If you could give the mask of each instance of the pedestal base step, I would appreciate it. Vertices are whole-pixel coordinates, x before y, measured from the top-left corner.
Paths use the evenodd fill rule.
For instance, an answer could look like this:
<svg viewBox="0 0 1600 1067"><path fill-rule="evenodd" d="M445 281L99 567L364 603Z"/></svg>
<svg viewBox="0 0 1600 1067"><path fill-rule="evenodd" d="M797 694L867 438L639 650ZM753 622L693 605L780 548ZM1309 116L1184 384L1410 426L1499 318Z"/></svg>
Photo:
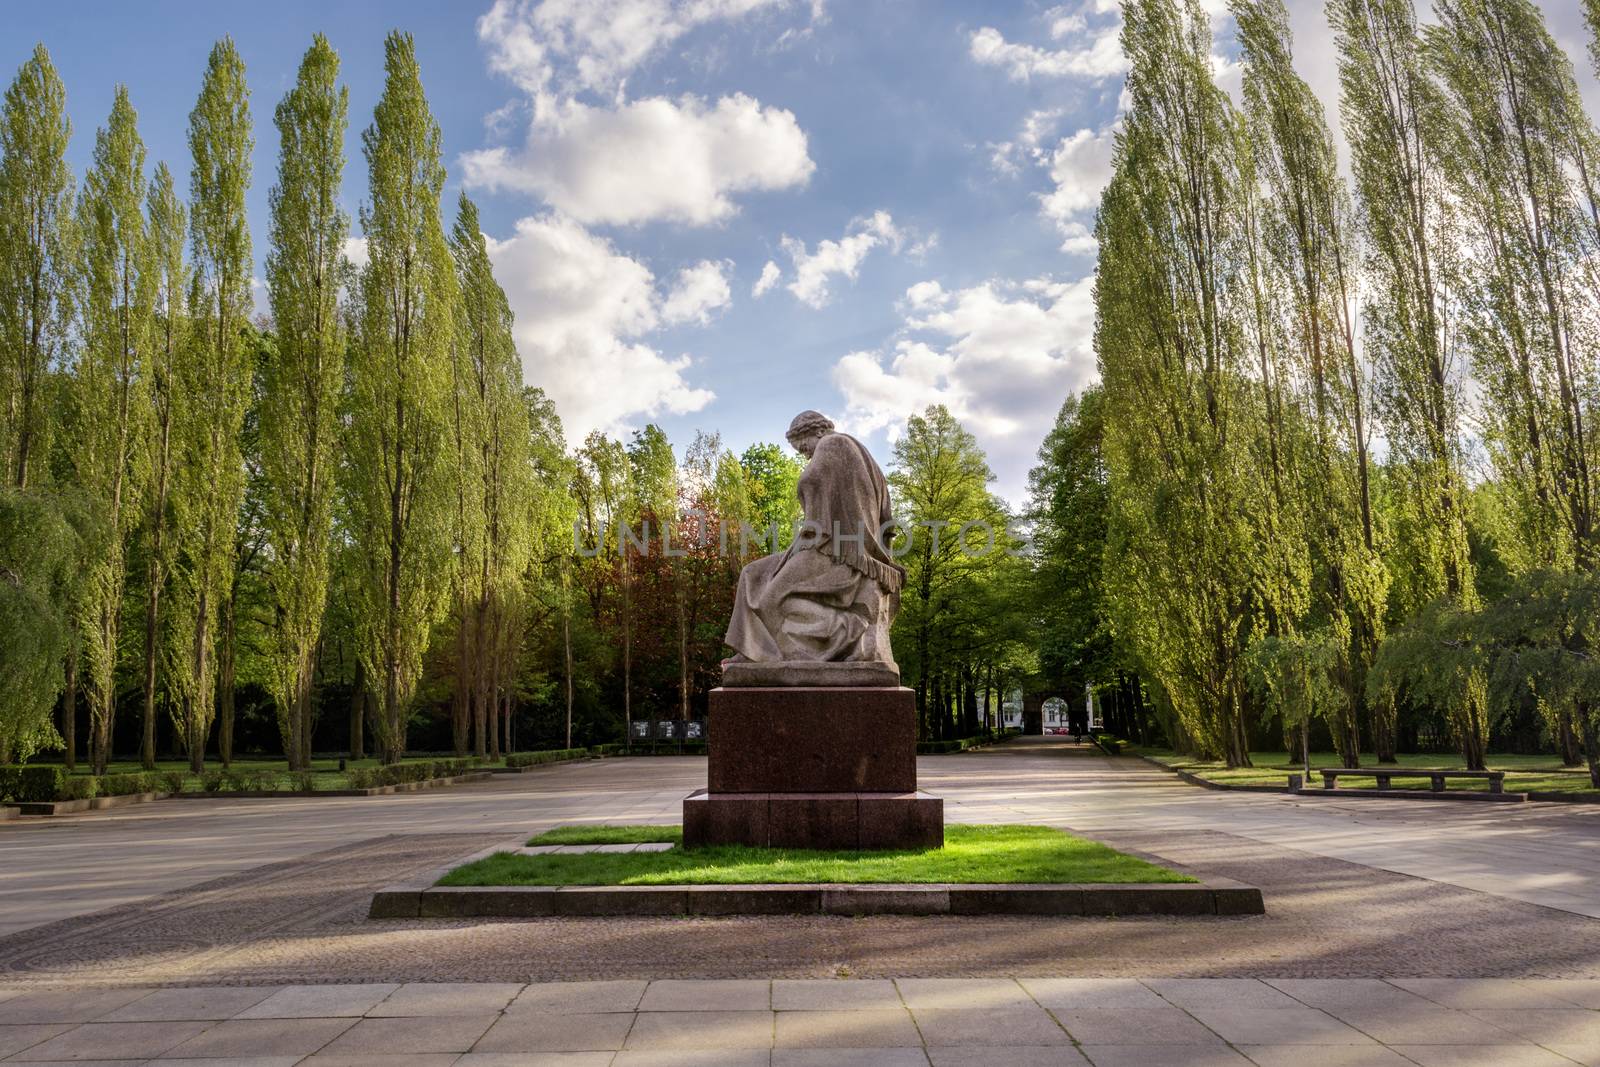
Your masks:
<svg viewBox="0 0 1600 1067"><path fill-rule="evenodd" d="M723 845L831 850L880 850L937 848L943 845L943 800L923 793L714 793L699 789L683 802L684 845L688 848Z"/></svg>

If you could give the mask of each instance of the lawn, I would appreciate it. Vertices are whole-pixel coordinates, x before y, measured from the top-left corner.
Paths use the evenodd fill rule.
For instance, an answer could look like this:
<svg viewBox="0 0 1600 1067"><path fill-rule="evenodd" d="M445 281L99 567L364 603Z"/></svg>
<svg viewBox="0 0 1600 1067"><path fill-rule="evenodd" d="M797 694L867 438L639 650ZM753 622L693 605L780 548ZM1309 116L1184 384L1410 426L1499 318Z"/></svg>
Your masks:
<svg viewBox="0 0 1600 1067"><path fill-rule="evenodd" d="M448 886L539 885L635 885L825 883L1180 883L1194 879L1049 827L1020 825L949 825L943 849L898 851L810 851L726 846L689 850L678 848L663 852L523 855L503 852L449 872L438 884ZM533 839L529 844L681 841L679 827L565 827Z"/></svg>
<svg viewBox="0 0 1600 1067"><path fill-rule="evenodd" d="M1228 769L1219 761L1206 761L1167 750L1134 746L1130 750L1172 767L1220 784L1284 787L1287 774L1303 771L1302 763L1281 751L1251 752L1253 767ZM1506 771L1504 787L1508 792L1553 792L1594 793L1585 768L1563 768L1557 755L1490 754L1487 761L1489 769ZM1460 755L1438 753L1400 754L1397 759L1400 768L1457 770L1465 768ZM1322 778L1314 772L1320 767L1337 768L1343 766L1338 754L1330 752L1311 753L1312 778L1306 785L1320 788ZM1489 783L1482 779L1446 780L1447 789L1486 791ZM1339 788L1376 788L1376 779L1363 776L1340 777ZM1431 789L1427 779L1394 780L1393 788ZM1375 754L1363 753L1360 758L1362 768L1378 766Z"/></svg>

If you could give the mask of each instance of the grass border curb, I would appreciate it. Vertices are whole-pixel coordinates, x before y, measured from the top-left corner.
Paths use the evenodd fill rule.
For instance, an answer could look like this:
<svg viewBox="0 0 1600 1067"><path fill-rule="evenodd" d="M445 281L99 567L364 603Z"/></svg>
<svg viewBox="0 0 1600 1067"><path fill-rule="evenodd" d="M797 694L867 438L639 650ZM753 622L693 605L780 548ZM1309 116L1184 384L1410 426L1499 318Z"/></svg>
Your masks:
<svg viewBox="0 0 1600 1067"><path fill-rule="evenodd" d="M19 802L17 808L21 816L57 816L148 803L175 795L163 792L150 792L42 802Z"/></svg>
<svg viewBox="0 0 1600 1067"><path fill-rule="evenodd" d="M498 853L520 849L526 834L374 892L368 919L603 917L693 917L787 915L863 916L868 915L1001 915L1070 917L1178 916L1201 917L1264 915L1265 911L1261 889L1229 879L1209 877L1194 883L1098 883L1094 884L978 883L895 884L891 883L621 886L437 886L437 881L451 870Z"/></svg>
<svg viewBox="0 0 1600 1067"><path fill-rule="evenodd" d="M1296 790L1272 786L1234 785L1211 781L1137 752L1125 752L1149 765L1175 775L1186 783L1213 790L1299 796L1370 797L1401 799L1521 802L1591 805L1600 804L1600 793L1590 796L1579 793L1559 793L1544 791L1510 792L1494 794L1465 790L1446 790L1438 793L1421 789L1389 790L1346 788L1331 790L1307 787ZM1286 776L1295 772L1284 771Z"/></svg>

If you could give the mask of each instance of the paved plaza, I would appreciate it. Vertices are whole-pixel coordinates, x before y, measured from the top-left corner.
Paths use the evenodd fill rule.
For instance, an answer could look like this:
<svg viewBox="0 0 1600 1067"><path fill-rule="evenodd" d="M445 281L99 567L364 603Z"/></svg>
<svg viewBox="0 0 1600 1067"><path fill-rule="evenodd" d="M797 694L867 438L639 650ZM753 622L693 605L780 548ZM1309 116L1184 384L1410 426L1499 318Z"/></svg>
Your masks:
<svg viewBox="0 0 1600 1067"><path fill-rule="evenodd" d="M1018 1064L1600 1064L1600 810L1583 807L1294 797L1199 790L1132 758L1111 759L1059 741L1033 740L920 762L923 786L944 796L950 821L1043 823L1072 829L1193 873L1237 879L1263 888L1265 917L1219 918L834 917L368 921L371 891L513 837L567 822L676 822L683 795L704 784L705 760L667 757L558 765L445 790L382 797L173 800L67 818L0 823L0 1062L156 1062L442 1064Z"/></svg>
<svg viewBox="0 0 1600 1067"><path fill-rule="evenodd" d="M1039 979L763 980L621 980L569 983L378 984L128 989L81 994L0 992L0 1054L7 1064L88 1061L107 1065L231 1063L253 1067L378 1064L400 1067L1003 1067L1210 1065L1522 1067L1600 1063L1600 981L1147 979Z"/></svg>

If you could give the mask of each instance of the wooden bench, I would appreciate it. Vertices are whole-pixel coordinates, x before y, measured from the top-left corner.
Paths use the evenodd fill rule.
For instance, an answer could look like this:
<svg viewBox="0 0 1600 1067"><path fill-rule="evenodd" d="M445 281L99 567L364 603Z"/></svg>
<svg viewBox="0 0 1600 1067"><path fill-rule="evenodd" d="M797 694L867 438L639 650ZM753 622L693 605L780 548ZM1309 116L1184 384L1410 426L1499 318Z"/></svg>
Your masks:
<svg viewBox="0 0 1600 1067"><path fill-rule="evenodd" d="M1489 793L1502 794L1505 771L1440 770L1426 769L1406 769L1386 766L1371 768L1343 768L1317 769L1323 777L1323 789L1334 790L1339 776L1371 777L1377 779L1377 788L1381 790L1391 789L1390 783L1392 778L1427 778L1431 780L1431 792L1444 792L1446 778L1461 778L1486 779L1489 783Z"/></svg>

